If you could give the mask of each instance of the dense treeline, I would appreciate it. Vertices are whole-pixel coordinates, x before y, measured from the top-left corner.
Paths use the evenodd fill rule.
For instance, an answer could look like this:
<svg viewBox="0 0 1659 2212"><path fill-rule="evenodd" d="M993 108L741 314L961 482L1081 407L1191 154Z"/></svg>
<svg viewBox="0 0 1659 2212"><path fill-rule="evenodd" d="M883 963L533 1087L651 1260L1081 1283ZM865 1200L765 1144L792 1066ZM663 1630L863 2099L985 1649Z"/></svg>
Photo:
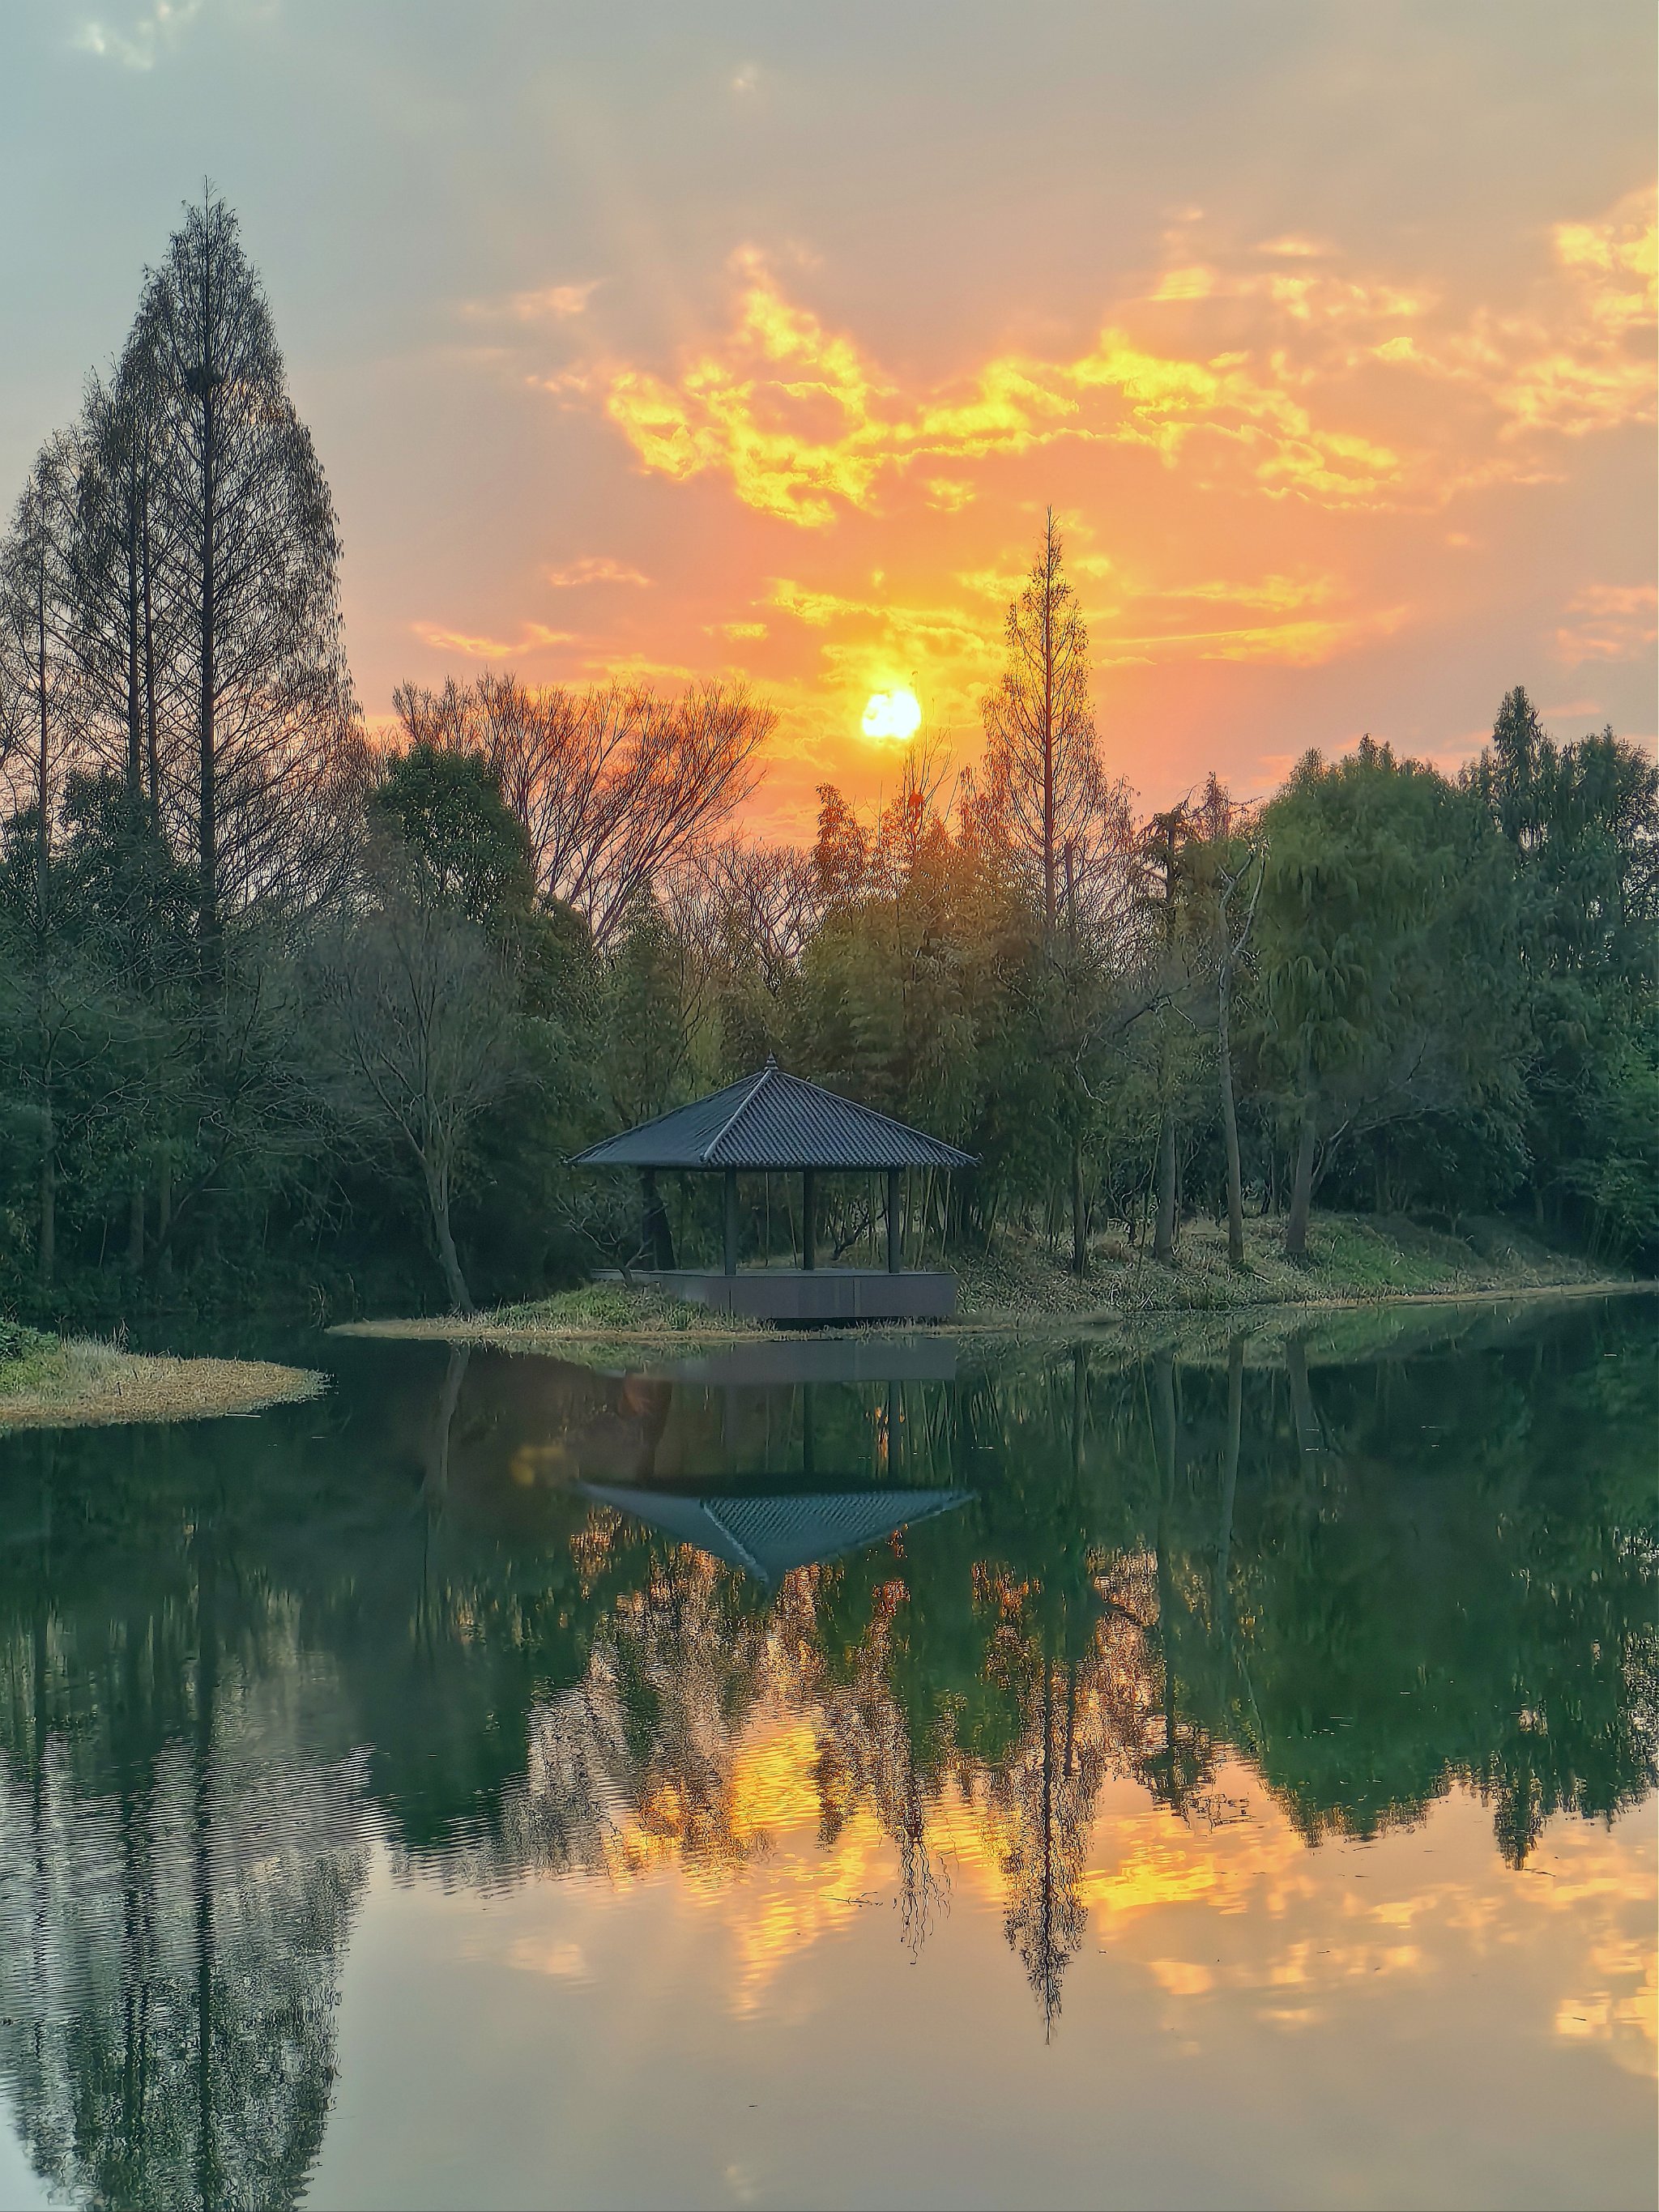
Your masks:
<svg viewBox="0 0 1659 2212"><path fill-rule="evenodd" d="M353 696L340 636L337 527L324 474L289 395L267 304L228 209L209 197L148 276L126 347L31 470L0 556L0 1299L40 1316L302 1291L387 1300L532 1294L640 1247L636 1200L574 1182L562 1162L585 1138L778 1058L966 1145L983 1163L974 1176L908 1193L910 1250L1036 1236L1084 1271L1113 1238L1168 1256L1195 1212L1225 1218L1239 1259L1246 1212L1281 1215L1287 1250L1305 1252L1313 1201L1456 1218L1504 1210L1610 1259L1650 1261L1659 1248L1659 1057L1653 994L1659 777L1610 732L1558 746L1519 689L1504 698L1489 748L1457 781L1370 743L1332 763L1311 753L1266 805L1242 805L1218 783L1149 820L1106 769L1092 720L1086 636L1051 520L1007 625L1006 673L986 701L983 765L954 779L924 744L878 820L826 787L811 849L763 848L732 834L773 717L738 685L530 691L507 676L397 694L397 743L370 740ZM869 1194L850 1182L826 1196L830 1248L855 1254L875 1225ZM751 1243L794 1239L786 1193L745 1188ZM688 1252L715 1235L695 1187L670 1194L673 1231Z"/></svg>

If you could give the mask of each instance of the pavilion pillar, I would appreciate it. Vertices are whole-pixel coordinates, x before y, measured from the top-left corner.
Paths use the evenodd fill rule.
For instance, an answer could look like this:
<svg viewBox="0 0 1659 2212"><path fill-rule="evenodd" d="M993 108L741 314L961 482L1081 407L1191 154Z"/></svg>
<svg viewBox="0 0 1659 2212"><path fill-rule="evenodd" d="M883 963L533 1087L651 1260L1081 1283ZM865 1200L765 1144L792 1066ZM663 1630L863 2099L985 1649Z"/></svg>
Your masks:
<svg viewBox="0 0 1659 2212"><path fill-rule="evenodd" d="M728 1277L733 1277L738 1270L738 1223L737 1170L726 1168L724 1176L723 1252L724 1273Z"/></svg>
<svg viewBox="0 0 1659 2212"><path fill-rule="evenodd" d="M902 1271L902 1220L900 1206L901 1170L889 1168L886 1179L886 1222L887 1272L896 1275Z"/></svg>
<svg viewBox="0 0 1659 2212"><path fill-rule="evenodd" d="M641 1170L641 1246L650 1256L652 1267L659 1271L674 1271L676 1262L671 1224L657 1185L655 1170L648 1168Z"/></svg>
<svg viewBox="0 0 1659 2212"><path fill-rule="evenodd" d="M804 1271L815 1271L817 1264L816 1239L816 1176L811 1167L802 1170L802 1264Z"/></svg>

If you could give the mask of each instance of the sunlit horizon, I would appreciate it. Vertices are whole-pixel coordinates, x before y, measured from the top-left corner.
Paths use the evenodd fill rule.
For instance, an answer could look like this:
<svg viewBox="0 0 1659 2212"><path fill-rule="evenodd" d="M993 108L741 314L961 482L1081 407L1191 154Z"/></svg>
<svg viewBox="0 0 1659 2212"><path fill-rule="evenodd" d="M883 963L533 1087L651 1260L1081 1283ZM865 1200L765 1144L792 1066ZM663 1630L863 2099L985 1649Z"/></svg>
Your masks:
<svg viewBox="0 0 1659 2212"><path fill-rule="evenodd" d="M905 750L876 700L908 693L939 757L973 765L1006 613L1051 506L1089 625L1102 757L1149 805L1167 805L1213 769L1245 796L1269 791L1309 745L1338 753L1366 732L1449 768L1469 757L1517 682L1564 738L1602 726L1654 741L1654 26L1646 9L1512 11L1503 38L1434 9L1287 10L1254 33L1225 15L1202 43L1157 8L1048 10L1039 32L981 8L810 25L727 6L642 58L623 18L556 38L536 10L507 6L463 27L443 10L402 10L397 48L314 6L150 8L132 1L104 12L21 8L0 35L11 80L40 88L3 157L40 219L3 246L14 316L0 457L13 483L123 336L140 281L205 172L237 211L342 517L347 650L369 727L389 729L394 687L510 671L531 686L744 677L780 712L749 826L804 837L826 779L872 805ZM104 154L76 167L55 120L70 103Z"/></svg>

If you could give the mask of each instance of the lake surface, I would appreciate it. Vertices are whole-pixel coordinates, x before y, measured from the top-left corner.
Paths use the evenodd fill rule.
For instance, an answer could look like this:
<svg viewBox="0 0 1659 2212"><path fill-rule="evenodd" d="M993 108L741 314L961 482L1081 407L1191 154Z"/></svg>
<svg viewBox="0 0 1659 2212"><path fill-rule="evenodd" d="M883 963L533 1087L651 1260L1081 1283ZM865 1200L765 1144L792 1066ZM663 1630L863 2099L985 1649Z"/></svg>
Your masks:
<svg viewBox="0 0 1659 2212"><path fill-rule="evenodd" d="M264 2207L629 2205L1634 2206L1655 2201L1655 1310L1626 1301L1337 1317L1290 1341L1201 1336L1141 1357L1110 1342L918 1340L762 1346L650 1374L432 1346L315 1340L306 1354L336 1374L327 1399L252 1419L0 1441L0 2204Z"/></svg>

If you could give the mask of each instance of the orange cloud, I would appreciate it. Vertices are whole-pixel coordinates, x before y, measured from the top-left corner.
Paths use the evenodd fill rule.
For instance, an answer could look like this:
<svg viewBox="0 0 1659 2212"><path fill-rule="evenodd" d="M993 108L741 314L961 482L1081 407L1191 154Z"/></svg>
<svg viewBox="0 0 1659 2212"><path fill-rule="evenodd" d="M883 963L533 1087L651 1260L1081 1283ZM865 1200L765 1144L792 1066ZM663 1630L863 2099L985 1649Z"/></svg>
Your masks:
<svg viewBox="0 0 1659 2212"><path fill-rule="evenodd" d="M586 556L567 567L546 571L547 581L556 588L574 588L598 583L616 583L646 586L653 580L638 569L608 556Z"/></svg>
<svg viewBox="0 0 1659 2212"><path fill-rule="evenodd" d="M1557 224L1553 234L1557 259L1562 266L1583 279L1589 291L1591 316L1600 327L1617 336L1655 320L1656 289L1659 285L1659 232L1656 226L1656 193L1652 188L1626 195L1601 224Z"/></svg>
<svg viewBox="0 0 1659 2212"><path fill-rule="evenodd" d="M1571 665L1594 659L1612 661L1638 659L1659 640L1659 623L1655 623L1659 595L1653 586L1615 586L1593 584L1575 595L1566 611L1576 618L1555 631L1555 647L1558 657Z"/></svg>
<svg viewBox="0 0 1659 2212"><path fill-rule="evenodd" d="M1297 668L1321 665L1361 644L1393 634L1408 617L1407 608L1397 606L1341 619L1291 621L1200 630L1171 630L1138 635L1114 635L1106 640L1098 656L1105 665L1126 659L1139 660L1185 657L1202 660L1270 662Z"/></svg>
<svg viewBox="0 0 1659 2212"><path fill-rule="evenodd" d="M1378 357L1466 384L1483 394L1499 417L1499 435L1512 440L1536 431L1575 437L1655 420L1656 388L1652 338L1656 312L1656 262L1659 256L1655 191L1650 187L1626 195L1599 223L1558 223L1552 231L1555 283L1546 313L1499 318L1483 309L1441 344L1401 336L1377 348ZM1503 472L1496 464L1483 472L1486 481Z"/></svg>
<svg viewBox="0 0 1659 2212"><path fill-rule="evenodd" d="M553 629L538 623L526 623L517 641L465 633L428 622L416 622L410 625L415 635L432 649L482 659L505 659L534 653L551 647L578 642L574 634Z"/></svg>
<svg viewBox="0 0 1659 2212"><path fill-rule="evenodd" d="M1206 441L1216 464L1267 492L1339 506L1368 501L1401 480L1403 465L1393 451L1356 433L1323 428L1284 389L1256 380L1238 354L1191 360L1149 351L1109 325L1080 357L1054 363L1013 355L994 358L955 389L930 396L907 395L865 358L853 339L828 331L815 315L790 303L757 254L738 257L744 283L735 325L725 341L685 362L673 381L626 365L609 371L605 410L647 468L682 481L708 471L726 475L744 504L808 529L831 522L839 507L873 508L884 478L921 463L958 465L1021 453L1067 437L1149 447L1173 463L1194 438ZM972 489L964 478L933 476L926 481L935 499L965 505Z"/></svg>
<svg viewBox="0 0 1659 2212"><path fill-rule="evenodd" d="M1268 575L1250 583L1213 579L1143 589L1123 584L1117 604L1089 615L1093 655L1100 666L1180 660L1273 662L1297 668L1317 665L1396 630L1408 616L1404 606L1313 615L1341 596L1334 578ZM1000 568L958 578L986 606L924 605L851 596L778 578L772 584L770 603L781 615L828 635L819 660L833 690L847 697L915 673L931 720L977 721L977 698L995 673L1003 651L1000 610L1024 581L1019 572ZM1104 556L1084 555L1069 565L1098 572L1111 567ZM1272 618L1218 623L1214 614L1223 609ZM1180 609L1189 605L1208 619L1182 620Z"/></svg>
<svg viewBox="0 0 1659 2212"><path fill-rule="evenodd" d="M1309 239L1283 238L1260 250L1291 266L1227 268L1192 259L1188 234L1142 307L1180 317L1189 332L1183 345L1139 337L1109 319L1091 346L1072 359L1006 352L934 391L906 391L856 343L788 298L758 253L747 249L735 258L740 289L732 326L665 376L629 363L599 372L605 410L647 470L678 480L723 475L745 506L806 529L822 529L843 511L877 512L885 490L915 475L926 505L954 513L976 497L975 465L1072 440L1151 450L1199 482L1334 509L1440 505L1456 490L1491 481L1537 481L1545 465L1483 443L1480 426L1354 385L1357 370L1418 372L1465 388L1485 418L1486 441L1543 432L1571 436L1652 418L1655 383L1650 350L1636 343L1653 319L1655 240L1652 192L1628 195L1600 222L1556 225L1546 311L1503 318L1481 308L1447 328L1432 291L1309 265L1324 252ZM1240 313L1253 316L1251 348L1213 350L1215 336L1235 335ZM1389 420L1411 423L1413 448L1401 447ZM1340 380L1345 423L1328 419ZM1204 345L1199 325L1224 318Z"/></svg>

